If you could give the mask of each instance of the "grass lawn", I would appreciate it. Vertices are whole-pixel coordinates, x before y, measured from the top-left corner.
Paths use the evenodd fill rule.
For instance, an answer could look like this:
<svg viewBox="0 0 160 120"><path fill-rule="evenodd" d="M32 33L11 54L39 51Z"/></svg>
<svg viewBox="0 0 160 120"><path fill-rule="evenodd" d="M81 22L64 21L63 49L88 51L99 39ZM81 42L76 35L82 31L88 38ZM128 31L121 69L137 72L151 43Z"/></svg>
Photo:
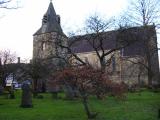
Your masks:
<svg viewBox="0 0 160 120"><path fill-rule="evenodd" d="M20 91L16 91L16 99L7 99L3 96L0 96L0 120L86 120L87 118L80 100L72 101L65 100L61 99L55 100L52 99L50 94L43 94L44 98L42 99L33 99L33 103L34 107L32 108L20 108L19 106L21 101L20 97L21 97ZM155 93L147 91L143 91L140 96L138 93L128 93L126 101L121 101L116 99L112 97L109 97L104 100L98 100L93 97L90 100L90 108L94 111L98 112L99 113L96 119L97 120L159 120L157 116L158 116L158 109L160 109L160 93Z"/></svg>

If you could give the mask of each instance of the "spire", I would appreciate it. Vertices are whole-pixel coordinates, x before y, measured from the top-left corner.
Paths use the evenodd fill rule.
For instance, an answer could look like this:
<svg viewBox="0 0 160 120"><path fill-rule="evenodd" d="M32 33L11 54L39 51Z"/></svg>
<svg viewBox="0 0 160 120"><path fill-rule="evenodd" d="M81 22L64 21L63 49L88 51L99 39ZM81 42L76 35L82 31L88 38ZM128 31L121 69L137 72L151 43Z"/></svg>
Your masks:
<svg viewBox="0 0 160 120"><path fill-rule="evenodd" d="M52 0L50 0L50 3L46 13L44 15L42 20L42 24L41 28L33 35L37 35L39 34L53 32L57 32L61 34L63 34L62 27L61 29L60 22L60 16L58 15L56 15L56 13L52 3Z"/></svg>

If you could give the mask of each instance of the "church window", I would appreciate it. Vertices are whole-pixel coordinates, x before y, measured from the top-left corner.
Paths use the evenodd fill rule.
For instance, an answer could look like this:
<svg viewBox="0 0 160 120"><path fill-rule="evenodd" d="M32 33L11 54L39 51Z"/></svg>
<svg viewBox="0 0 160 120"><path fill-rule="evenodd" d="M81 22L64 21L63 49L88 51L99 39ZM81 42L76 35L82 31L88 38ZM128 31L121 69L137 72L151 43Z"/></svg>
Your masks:
<svg viewBox="0 0 160 120"><path fill-rule="evenodd" d="M46 43L44 41L42 44L42 50L43 52L46 48Z"/></svg>
<svg viewBox="0 0 160 120"><path fill-rule="evenodd" d="M112 72L116 71L116 63L114 55L112 58Z"/></svg>
<svg viewBox="0 0 160 120"><path fill-rule="evenodd" d="M43 23L47 23L48 20L47 15L44 15L43 19Z"/></svg>
<svg viewBox="0 0 160 120"><path fill-rule="evenodd" d="M86 57L84 57L84 61L87 63L88 62L88 58Z"/></svg>
<svg viewBox="0 0 160 120"><path fill-rule="evenodd" d="M124 55L124 49L123 47L120 51L121 56L123 57Z"/></svg>

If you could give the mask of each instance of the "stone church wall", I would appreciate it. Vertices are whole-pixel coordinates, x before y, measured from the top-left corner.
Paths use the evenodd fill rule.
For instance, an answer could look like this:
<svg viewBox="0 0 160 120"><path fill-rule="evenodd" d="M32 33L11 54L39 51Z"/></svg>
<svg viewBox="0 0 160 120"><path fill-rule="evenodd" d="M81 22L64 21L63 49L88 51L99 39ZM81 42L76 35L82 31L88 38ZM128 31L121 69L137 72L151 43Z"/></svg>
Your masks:
<svg viewBox="0 0 160 120"><path fill-rule="evenodd" d="M147 70L144 65L148 65L147 64L144 58L139 56L134 56L136 57L125 57L121 58L121 80L130 85L131 84L139 84L143 86L143 85L147 85L148 81Z"/></svg>
<svg viewBox="0 0 160 120"><path fill-rule="evenodd" d="M124 57L123 58L120 54L120 51L117 51L112 54L108 55L106 58L106 60L110 58L113 54L115 58L115 61L111 61L110 65L106 67L107 72L109 76L109 79L114 81L115 82L122 82L122 81L129 85L135 84L139 84L140 83L143 87L143 85L147 85L148 78L147 76L147 72L146 68L143 67L142 63L143 65L144 64L146 64L144 58L140 56ZM77 54L83 61L87 62L91 65L96 68L99 68L100 66L100 64L97 56L95 52L88 52L84 53L77 53ZM74 64L79 64L79 62L75 59L71 62ZM142 64L140 64L137 63L141 62Z"/></svg>

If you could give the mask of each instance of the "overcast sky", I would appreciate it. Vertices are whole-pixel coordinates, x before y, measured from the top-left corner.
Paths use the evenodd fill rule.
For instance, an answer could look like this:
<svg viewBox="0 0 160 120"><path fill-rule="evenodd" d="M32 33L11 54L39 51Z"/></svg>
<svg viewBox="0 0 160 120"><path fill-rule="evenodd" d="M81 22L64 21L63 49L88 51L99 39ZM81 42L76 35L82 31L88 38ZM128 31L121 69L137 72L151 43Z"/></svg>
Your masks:
<svg viewBox="0 0 160 120"><path fill-rule="evenodd" d="M20 8L16 10L6 10L0 9L0 49L9 49L16 52L19 57L23 58L32 58L32 51L33 35L41 26L41 21L44 14L47 10L50 0L19 0L21 1L19 4ZM127 6L127 0L52 0L56 13L60 15L61 17L61 21L62 29L63 29L65 33L81 28L87 17L96 13L100 14L100 16L104 16L106 18L119 15Z"/></svg>

